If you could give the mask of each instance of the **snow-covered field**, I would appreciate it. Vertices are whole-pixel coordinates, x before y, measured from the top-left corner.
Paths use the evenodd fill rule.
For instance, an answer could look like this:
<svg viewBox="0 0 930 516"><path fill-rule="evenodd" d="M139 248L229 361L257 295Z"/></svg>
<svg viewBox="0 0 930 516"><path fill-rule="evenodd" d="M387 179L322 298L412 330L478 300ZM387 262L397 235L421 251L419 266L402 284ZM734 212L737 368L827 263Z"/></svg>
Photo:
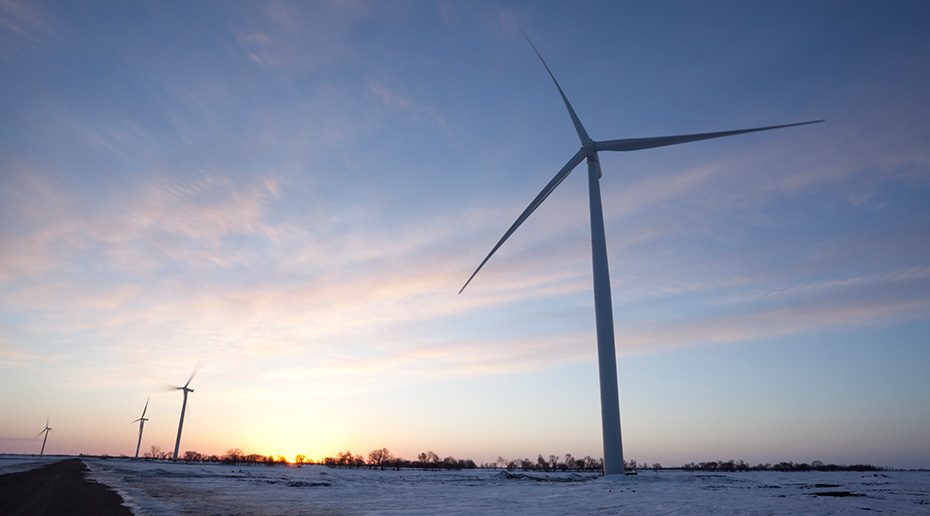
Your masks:
<svg viewBox="0 0 930 516"><path fill-rule="evenodd" d="M458 472L343 470L318 466L290 467L199 465L140 462L118 459L85 459L95 479L117 489L137 515L212 514L337 515L375 514L464 515L553 515L576 514L689 515L745 514L750 515L861 515L865 511L904 515L930 515L930 472L886 472L878 473L834 472L784 473L768 472L722 473L717 474L673 471L643 472L636 476L600 478L589 475L533 473L525 476L514 472L515 477L499 471L475 470ZM0 474L17 471L56 459L0 457Z"/></svg>

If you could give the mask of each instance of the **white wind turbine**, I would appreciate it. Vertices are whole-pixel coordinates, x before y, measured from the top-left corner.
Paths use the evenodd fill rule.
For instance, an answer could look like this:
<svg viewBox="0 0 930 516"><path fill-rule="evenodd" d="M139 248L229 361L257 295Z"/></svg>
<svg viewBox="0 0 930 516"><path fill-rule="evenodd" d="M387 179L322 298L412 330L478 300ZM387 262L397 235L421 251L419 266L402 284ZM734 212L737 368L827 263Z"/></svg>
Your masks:
<svg viewBox="0 0 930 516"><path fill-rule="evenodd" d="M486 256L459 292L460 294L490 258L514 232L568 175L583 160L587 160L593 272L593 278L602 419L602 433L604 453L604 475L620 474L624 472L613 317L605 233L599 181L602 174L598 158L598 151L632 151L767 130L822 122L822 120L728 131L670 136L595 141L590 138L553 74L534 45L524 33L526 38L541 61L560 94L581 143L581 147L534 199Z"/></svg>
<svg viewBox="0 0 930 516"><path fill-rule="evenodd" d="M136 449L135 458L138 458L139 450L141 445L141 441L143 433L144 422L150 420L144 417L146 412L150 397L148 397L142 414L140 418L135 420L131 423L140 422L139 432L139 436Z"/></svg>
<svg viewBox="0 0 930 516"><path fill-rule="evenodd" d="M41 448L40 455L41 457L44 453L44 449L46 445L48 435L52 428L48 426L49 421L49 417L47 417L47 420L45 428L41 431L37 435L45 434L43 441L42 447Z"/></svg>
<svg viewBox="0 0 930 516"><path fill-rule="evenodd" d="M172 460L177 461L180 442L186 407L187 397L189 392L194 392L194 389L189 388L188 386L197 372L199 368L195 368L188 380L183 386L174 388L183 391L183 401L179 424L178 432Z"/></svg>

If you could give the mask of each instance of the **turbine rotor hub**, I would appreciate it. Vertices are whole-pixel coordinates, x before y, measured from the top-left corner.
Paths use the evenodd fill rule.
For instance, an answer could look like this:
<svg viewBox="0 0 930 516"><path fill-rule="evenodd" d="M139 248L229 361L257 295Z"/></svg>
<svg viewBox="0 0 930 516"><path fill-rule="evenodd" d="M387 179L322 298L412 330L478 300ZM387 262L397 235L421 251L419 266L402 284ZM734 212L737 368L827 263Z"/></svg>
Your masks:
<svg viewBox="0 0 930 516"><path fill-rule="evenodd" d="M595 142L592 141L586 145L582 146L582 150L584 150L587 161L599 162L597 152L595 149Z"/></svg>

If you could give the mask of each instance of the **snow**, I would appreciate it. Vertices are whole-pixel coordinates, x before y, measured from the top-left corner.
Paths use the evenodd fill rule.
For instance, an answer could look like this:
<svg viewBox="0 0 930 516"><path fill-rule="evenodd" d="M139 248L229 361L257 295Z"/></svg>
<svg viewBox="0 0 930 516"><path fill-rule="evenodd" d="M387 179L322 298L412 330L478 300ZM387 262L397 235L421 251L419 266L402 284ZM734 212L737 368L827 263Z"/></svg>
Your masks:
<svg viewBox="0 0 930 516"><path fill-rule="evenodd" d="M39 467L73 457L68 456L46 455L42 456L34 455L0 455L0 475L2 475L35 469Z"/></svg>
<svg viewBox="0 0 930 516"><path fill-rule="evenodd" d="M134 461L121 459L85 459L93 478L116 489L136 514L156 516L184 514L287 515L512 515L516 514L555 515L573 514L700 515L736 514L757 515L861 515L864 510L896 515L930 515L930 472L801 472L789 473L767 472L713 473L670 471L643 471L639 475L608 478L584 474L506 473L492 470L440 471L382 471L362 469L332 469L316 465L299 468L280 466L235 466ZM0 459L0 474L27 464Z"/></svg>

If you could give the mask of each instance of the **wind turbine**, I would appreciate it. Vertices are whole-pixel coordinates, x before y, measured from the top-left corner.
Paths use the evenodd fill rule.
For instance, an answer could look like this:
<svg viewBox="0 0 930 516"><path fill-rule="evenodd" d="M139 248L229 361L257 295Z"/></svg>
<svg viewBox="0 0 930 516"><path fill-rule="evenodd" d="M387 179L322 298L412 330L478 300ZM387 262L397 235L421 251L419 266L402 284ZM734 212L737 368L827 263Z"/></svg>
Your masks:
<svg viewBox="0 0 930 516"><path fill-rule="evenodd" d="M150 397L148 397L142 414L140 418L134 421L130 424L137 422L141 423L140 424L139 431L139 435L135 457L138 458L139 451L141 443L143 432L144 422L150 420L144 417L146 412Z"/></svg>
<svg viewBox="0 0 930 516"><path fill-rule="evenodd" d="M45 434L43 441L42 448L41 446L40 456L44 455L44 450L47 440L48 435L50 431L52 428L48 426L49 420L48 416L47 418L46 427L41 431L37 435Z"/></svg>
<svg viewBox="0 0 930 516"><path fill-rule="evenodd" d="M188 386L199 369L195 368L188 380L183 386L174 388L183 391L183 402L181 411L178 431L175 448L174 449L173 460L177 461L180 442L186 407L187 397L189 392L194 392L194 389L189 388Z"/></svg>
<svg viewBox="0 0 930 516"><path fill-rule="evenodd" d="M496 251L570 173L583 160L587 160L593 273L593 281L602 419L602 433L604 453L604 475L624 474L613 316L603 214L599 181L602 174L598 157L598 151L632 151L767 130L822 122L822 120L727 131L669 136L595 141L588 134L553 74L537 49L525 34L526 38L554 83L564 103L581 144L580 148L532 201L483 260L459 292L463 291Z"/></svg>

